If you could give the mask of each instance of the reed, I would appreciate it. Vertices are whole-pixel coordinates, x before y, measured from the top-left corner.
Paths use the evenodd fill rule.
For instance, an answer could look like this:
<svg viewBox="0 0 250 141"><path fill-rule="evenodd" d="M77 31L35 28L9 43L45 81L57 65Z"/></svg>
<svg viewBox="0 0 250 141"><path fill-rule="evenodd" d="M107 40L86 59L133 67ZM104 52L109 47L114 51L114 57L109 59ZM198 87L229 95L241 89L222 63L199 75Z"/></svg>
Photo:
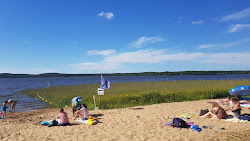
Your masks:
<svg viewBox="0 0 250 141"><path fill-rule="evenodd" d="M105 96L97 96L97 89L101 85L99 84L76 85L70 86L61 86L44 88L40 89L28 90L21 91L21 93L27 95L31 97L39 97L50 105L50 107L66 107L71 106L71 99L76 96L81 96L83 101L90 107L94 107L93 98L94 94L96 97L97 106L103 109L107 109L129 107L141 105L149 105L159 103L173 102L188 101L208 99L224 98L224 97L228 96L228 90L234 87L241 85L250 85L250 79L245 79L243 80L201 80L179 81L169 81L147 82L139 82L117 83L111 83L111 88L105 91Z"/></svg>

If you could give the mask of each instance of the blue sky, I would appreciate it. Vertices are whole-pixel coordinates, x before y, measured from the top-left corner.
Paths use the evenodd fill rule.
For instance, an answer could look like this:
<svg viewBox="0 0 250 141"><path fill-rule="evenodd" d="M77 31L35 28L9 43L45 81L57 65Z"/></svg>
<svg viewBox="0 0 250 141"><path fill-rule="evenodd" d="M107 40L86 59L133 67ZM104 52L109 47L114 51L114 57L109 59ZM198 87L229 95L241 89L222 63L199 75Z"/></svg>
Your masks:
<svg viewBox="0 0 250 141"><path fill-rule="evenodd" d="M250 4L249 0L0 0L0 73L22 73L35 74L56 72L61 73L116 73L176 71L225 70L250 70Z"/></svg>

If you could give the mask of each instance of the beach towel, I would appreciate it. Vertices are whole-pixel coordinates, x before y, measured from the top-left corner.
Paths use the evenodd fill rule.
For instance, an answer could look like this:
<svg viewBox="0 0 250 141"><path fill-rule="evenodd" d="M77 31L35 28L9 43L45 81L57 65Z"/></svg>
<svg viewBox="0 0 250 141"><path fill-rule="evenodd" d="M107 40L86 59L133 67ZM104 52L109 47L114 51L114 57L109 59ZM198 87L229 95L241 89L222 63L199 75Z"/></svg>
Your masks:
<svg viewBox="0 0 250 141"><path fill-rule="evenodd" d="M250 104L240 104L241 107L250 107Z"/></svg>
<svg viewBox="0 0 250 141"><path fill-rule="evenodd" d="M193 117L199 116L199 113L197 112L188 112L190 113L176 115L175 117L178 118L182 118L189 119Z"/></svg>
<svg viewBox="0 0 250 141"><path fill-rule="evenodd" d="M83 124L88 124L89 120L85 120L78 118L75 120Z"/></svg>
<svg viewBox="0 0 250 141"><path fill-rule="evenodd" d="M244 115L237 117L242 120L245 120L250 121L250 116L248 115Z"/></svg>
<svg viewBox="0 0 250 141"><path fill-rule="evenodd" d="M232 118L224 119L220 119L223 121L232 122L247 123L247 120L243 120L236 117Z"/></svg>

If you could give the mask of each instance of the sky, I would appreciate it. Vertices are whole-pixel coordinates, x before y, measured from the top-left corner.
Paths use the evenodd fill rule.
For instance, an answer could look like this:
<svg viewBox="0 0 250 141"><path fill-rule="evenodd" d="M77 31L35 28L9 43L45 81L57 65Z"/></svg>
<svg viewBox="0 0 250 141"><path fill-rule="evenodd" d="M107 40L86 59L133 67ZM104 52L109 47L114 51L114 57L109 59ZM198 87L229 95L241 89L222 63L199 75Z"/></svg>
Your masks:
<svg viewBox="0 0 250 141"><path fill-rule="evenodd" d="M179 71L215 71L250 70L250 0L0 0L0 73L22 73L29 74L52 73L84 74L95 73L127 73L150 72Z"/></svg>

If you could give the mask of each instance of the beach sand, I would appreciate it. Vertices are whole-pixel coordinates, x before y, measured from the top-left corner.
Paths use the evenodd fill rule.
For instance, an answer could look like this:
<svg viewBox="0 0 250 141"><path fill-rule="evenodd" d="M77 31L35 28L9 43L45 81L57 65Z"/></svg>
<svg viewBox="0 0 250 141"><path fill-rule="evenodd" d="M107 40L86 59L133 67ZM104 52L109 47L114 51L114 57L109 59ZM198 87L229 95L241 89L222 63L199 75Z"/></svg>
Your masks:
<svg viewBox="0 0 250 141"><path fill-rule="evenodd" d="M11 141L46 141L50 140L79 141L114 141L118 140L125 141L135 141L140 140L147 141L190 140L188 141L207 140L246 140L244 141L250 140L250 122L242 123L228 122L216 119L202 119L199 117L194 117L184 120L193 122L200 127L205 126L212 126L212 129L204 129L200 132L194 131L191 129L184 129L174 128L170 126L163 126L168 122L172 122L174 116L180 114L191 112L198 112L202 109L211 109L211 104L207 103L207 100L198 101L180 102L156 104L147 106L140 106L128 108L105 110L94 110L89 112L90 114L98 117L100 122L96 125L92 125L82 124L72 119L72 107L64 108L70 118L70 122L72 125L63 127L57 126L48 127L40 125L42 121L47 121L57 117L60 108L53 108L41 110L10 114L8 112L8 118L4 119L0 119L0 141L10 140ZM246 112L243 108L242 113L250 113L250 109L244 108L248 110ZM225 128L225 130L219 129L221 128Z"/></svg>

